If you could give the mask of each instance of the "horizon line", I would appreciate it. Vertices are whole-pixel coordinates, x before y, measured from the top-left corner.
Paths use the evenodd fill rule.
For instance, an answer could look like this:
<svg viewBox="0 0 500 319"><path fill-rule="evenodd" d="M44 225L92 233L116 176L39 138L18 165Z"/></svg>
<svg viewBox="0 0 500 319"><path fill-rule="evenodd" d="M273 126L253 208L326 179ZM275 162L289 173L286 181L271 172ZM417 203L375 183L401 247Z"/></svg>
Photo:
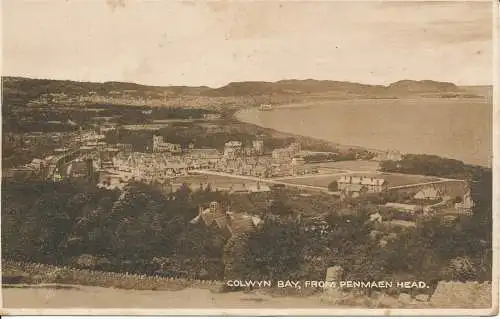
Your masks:
<svg viewBox="0 0 500 319"><path fill-rule="evenodd" d="M132 84L149 87L187 87L198 88L205 87L211 89L219 89L233 83L276 83L286 81L306 81L329 82L334 82L347 83L370 86L388 87L392 84L403 81L421 82L428 81L439 83L447 83L452 84L458 87L477 86L482 86L493 87L494 83L486 84L479 84L481 83L473 84L458 84L455 82L450 81L436 80L428 78L418 80L405 78L390 82L387 84L371 84L347 80L322 79L312 78L284 78L275 81L265 80L244 80L230 81L220 86L198 85L176 84L161 85L155 84L149 84L129 81L111 80L99 81L70 79L33 77L22 75L0 75L0 79L9 78L20 78L32 80L66 81L81 83L93 83L97 84L116 83Z"/></svg>

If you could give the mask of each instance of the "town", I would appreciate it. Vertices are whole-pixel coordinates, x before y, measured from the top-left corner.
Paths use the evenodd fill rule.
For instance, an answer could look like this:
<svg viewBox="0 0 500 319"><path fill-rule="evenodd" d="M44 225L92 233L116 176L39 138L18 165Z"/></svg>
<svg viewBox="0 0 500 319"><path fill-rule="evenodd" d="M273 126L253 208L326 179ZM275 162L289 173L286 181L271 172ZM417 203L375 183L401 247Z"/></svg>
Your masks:
<svg viewBox="0 0 500 319"><path fill-rule="evenodd" d="M214 148L197 148L191 143L186 146L169 142L164 136L152 133L150 146L146 151L138 151L130 144L105 142L107 134L112 134L126 126L106 121L86 130L82 129L67 133L51 132L47 133L3 134L4 145L13 148L24 149L28 152L43 146L48 150L44 158L34 158L26 164L4 169L4 178L51 180L55 182L66 180L86 180L102 188L123 190L129 182L136 181L151 184L160 184L165 192L174 192L185 184L193 190L209 188L215 191L224 191L232 193L270 192L272 187L285 187L311 193L324 193L340 198L355 198L367 193L381 193L393 190L403 193L413 193L413 200L402 203L386 202L385 206L399 211L415 213L419 211L429 213L437 210L458 215L470 215L473 205L468 184L465 180L428 176L382 173L379 164L385 161L400 161L403 155L396 151L371 151L368 157L356 156L343 161L340 152L322 152L302 149L300 142L293 141L285 147L265 151L265 136L256 136L246 145L240 140L227 140L221 150ZM219 117L213 115L207 119L215 126ZM321 160L310 161L306 159L319 157Z"/></svg>
<svg viewBox="0 0 500 319"><path fill-rule="evenodd" d="M339 144L272 130L239 121L229 107L172 107L144 100L122 100L117 97L132 94L116 88L115 100L84 91L74 99L63 93L45 93L19 100L8 95L3 137L2 200L3 207L2 222L6 228L3 255L7 262L14 262L14 271L39 271L30 262L44 263L44 267L68 267L74 282L74 273L98 272L99 284L107 286L116 273L126 274L120 282L135 286L172 284L166 279L225 281L241 278L252 280L290 279L317 282L326 279L347 282L402 282L423 279L430 285L416 290L421 300L427 300L441 280L486 279L492 269L485 266L489 257L482 229L489 223L484 206L488 179L492 175L488 169L432 155L403 154L397 150L380 150ZM249 106L260 112L273 112L279 105L254 99ZM83 275L78 283L95 285L94 276ZM393 287L396 295L409 292L406 287ZM17 275L4 280L33 281ZM224 285L221 292L242 288ZM328 274L333 269L340 273L332 279ZM447 245L451 237L460 245ZM45 281L63 280L50 277ZM17 229L23 234L20 242Z"/></svg>

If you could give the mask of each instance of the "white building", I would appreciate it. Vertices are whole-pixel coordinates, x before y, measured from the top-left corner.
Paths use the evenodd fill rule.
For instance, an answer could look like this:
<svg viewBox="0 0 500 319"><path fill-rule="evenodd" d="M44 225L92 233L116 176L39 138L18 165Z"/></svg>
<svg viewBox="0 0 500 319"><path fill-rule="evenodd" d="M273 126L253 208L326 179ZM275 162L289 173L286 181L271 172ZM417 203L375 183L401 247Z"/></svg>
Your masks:
<svg viewBox="0 0 500 319"><path fill-rule="evenodd" d="M443 195L440 190L434 187L428 187L424 188L415 194L414 199L425 200L435 200L439 199L443 197Z"/></svg>
<svg viewBox="0 0 500 319"><path fill-rule="evenodd" d="M461 215L465 215L469 216L473 214L473 211L474 203L469 189L464 196L462 202L458 203L455 204L455 208L457 212L457 214Z"/></svg>
<svg viewBox="0 0 500 319"><path fill-rule="evenodd" d="M359 185L363 187L367 192L381 192L387 190L387 183L384 179L371 177L367 177L349 176L345 175L338 179L337 182L339 191L343 191L345 189L349 189L353 185Z"/></svg>
<svg viewBox="0 0 500 319"><path fill-rule="evenodd" d="M264 153L264 141L262 140L254 140L253 143L253 149L255 153L255 154L259 155L263 155Z"/></svg>

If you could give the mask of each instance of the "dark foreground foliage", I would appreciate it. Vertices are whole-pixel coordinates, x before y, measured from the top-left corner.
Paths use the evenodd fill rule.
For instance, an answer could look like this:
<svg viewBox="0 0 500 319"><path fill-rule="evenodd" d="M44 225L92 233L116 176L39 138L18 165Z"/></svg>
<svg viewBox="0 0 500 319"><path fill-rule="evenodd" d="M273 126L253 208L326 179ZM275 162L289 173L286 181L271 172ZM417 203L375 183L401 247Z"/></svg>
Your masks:
<svg viewBox="0 0 500 319"><path fill-rule="evenodd" d="M265 220L263 227L252 233L226 240L216 229L188 223L198 213L198 205L214 200L228 203L236 200L227 194L203 190L194 192L185 186L173 194L166 195L151 185L134 183L124 192L99 189L89 184L40 182L2 182L2 258L99 270L150 274L160 270L185 274L190 277L208 279L287 279L322 280L329 265L343 266L345 278L355 280L419 280L435 283L439 280L491 280L492 237L491 172L485 171L472 185L472 195L476 204L473 216L460 218L453 222L445 222L440 216L416 218L414 227L406 228L371 222L369 217L377 206L360 200L329 206L316 204L326 215L327 232L310 231L311 220L299 208L304 199L294 201L283 192L270 194L274 199L257 197L253 199L236 197L240 204L250 206ZM269 203L263 206L259 201Z"/></svg>

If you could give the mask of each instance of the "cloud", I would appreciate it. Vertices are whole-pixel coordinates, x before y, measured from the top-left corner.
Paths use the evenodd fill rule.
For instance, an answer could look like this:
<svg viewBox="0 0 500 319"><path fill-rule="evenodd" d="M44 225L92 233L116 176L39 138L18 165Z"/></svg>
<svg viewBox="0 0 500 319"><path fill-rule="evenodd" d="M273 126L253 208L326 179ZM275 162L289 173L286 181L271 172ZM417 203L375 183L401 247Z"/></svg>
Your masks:
<svg viewBox="0 0 500 319"><path fill-rule="evenodd" d="M491 23L492 10L490 3L471 4L460 2L425 3L412 1L399 3L385 2L281 1L145 1L115 0L114 12L105 1L55 1L4 0L4 71L10 74L89 80L117 80L141 82L151 84L185 84L218 86L236 80L277 80L291 77L347 80L359 82L382 83L398 80L402 78L419 79L425 78L466 83L483 83L490 81L492 46Z"/></svg>

